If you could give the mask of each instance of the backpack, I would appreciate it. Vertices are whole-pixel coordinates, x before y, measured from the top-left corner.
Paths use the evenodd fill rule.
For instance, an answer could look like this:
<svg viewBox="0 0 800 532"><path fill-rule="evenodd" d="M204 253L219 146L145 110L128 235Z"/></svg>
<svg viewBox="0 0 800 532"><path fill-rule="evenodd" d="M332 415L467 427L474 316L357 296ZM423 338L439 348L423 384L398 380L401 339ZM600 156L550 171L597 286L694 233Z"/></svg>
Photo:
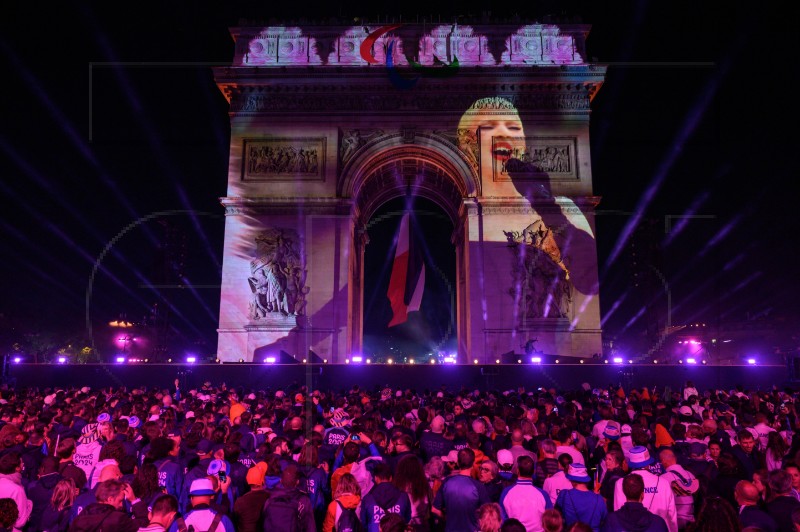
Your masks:
<svg viewBox="0 0 800 532"><path fill-rule="evenodd" d="M264 508L264 521L263 528L264 532L275 532L279 531L294 532L300 532L300 506L299 497L291 494L268 498Z"/></svg>
<svg viewBox="0 0 800 532"><path fill-rule="evenodd" d="M339 515L336 522L335 531L338 532L366 532L366 529L361 522L357 514L355 509L350 509L346 508L338 501L336 501L339 509Z"/></svg>
<svg viewBox="0 0 800 532"><path fill-rule="evenodd" d="M177 517L176 524L178 532L195 532L194 526L192 525L187 526L183 518L184 517ZM217 513L214 517L210 525L208 530L205 532L215 532L221 521L223 516L221 513Z"/></svg>

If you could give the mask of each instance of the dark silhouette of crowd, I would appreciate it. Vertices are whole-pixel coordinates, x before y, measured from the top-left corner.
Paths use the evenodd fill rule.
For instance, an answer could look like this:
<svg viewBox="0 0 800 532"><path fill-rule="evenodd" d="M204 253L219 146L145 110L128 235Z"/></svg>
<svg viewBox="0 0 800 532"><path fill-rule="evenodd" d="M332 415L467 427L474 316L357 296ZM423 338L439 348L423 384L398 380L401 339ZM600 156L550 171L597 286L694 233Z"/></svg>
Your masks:
<svg viewBox="0 0 800 532"><path fill-rule="evenodd" d="M372 389L315 390L296 384L277 390L258 390L209 383L183 390L177 381L172 389L109 387L0 389L0 531L278 531L444 531L448 532L571 531L800 531L800 437L795 436L797 391L791 389L759 391L740 386L732 390L699 390L689 381L675 390L594 388L587 382L577 389L452 390Z"/></svg>

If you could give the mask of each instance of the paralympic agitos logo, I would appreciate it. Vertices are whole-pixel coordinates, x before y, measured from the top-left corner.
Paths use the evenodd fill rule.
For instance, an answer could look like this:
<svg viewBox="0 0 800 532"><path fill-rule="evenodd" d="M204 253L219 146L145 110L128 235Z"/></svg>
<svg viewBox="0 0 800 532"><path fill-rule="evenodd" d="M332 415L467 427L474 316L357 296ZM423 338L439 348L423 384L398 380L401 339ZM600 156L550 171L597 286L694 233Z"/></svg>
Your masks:
<svg viewBox="0 0 800 532"><path fill-rule="evenodd" d="M440 63L440 66L425 66L406 57L412 70L419 75L412 78L408 78L401 76L394 64L393 54L395 41L391 40L388 44L386 54L386 64L389 81L399 89L406 90L413 88L421 78L448 78L454 76L459 68L458 58L454 56L451 64L443 63L434 57L434 61ZM361 57L370 64L379 64L372 53L372 49L375 43L381 36L404 25L402 24L395 24L380 27L371 33L365 38L360 47Z"/></svg>

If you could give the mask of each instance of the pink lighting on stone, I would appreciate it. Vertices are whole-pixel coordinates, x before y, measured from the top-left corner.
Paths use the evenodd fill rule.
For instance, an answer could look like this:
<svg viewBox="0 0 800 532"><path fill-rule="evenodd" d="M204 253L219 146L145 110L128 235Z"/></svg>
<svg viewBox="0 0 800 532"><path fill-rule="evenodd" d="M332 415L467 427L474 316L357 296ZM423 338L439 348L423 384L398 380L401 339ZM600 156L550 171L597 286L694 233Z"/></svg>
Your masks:
<svg viewBox="0 0 800 532"><path fill-rule="evenodd" d="M236 44L234 65L246 67L255 66L308 66L317 65L356 66L385 65L389 43L394 42L392 57L394 65L409 65L409 59L429 67L438 63L450 64L457 58L461 66L477 66L512 65L517 66L584 65L584 27L532 24L519 27L498 25L494 31L506 36L506 49L500 58L494 57L488 48L488 35L475 33L473 26L441 24L429 30L422 24L398 24L385 25L358 25L347 28L322 26L304 28L281 26L271 26L260 28L237 28L232 31ZM407 35L410 29L419 35L419 57L406 57L402 39L391 34L401 27ZM326 58L320 57L317 40L333 43L333 50Z"/></svg>

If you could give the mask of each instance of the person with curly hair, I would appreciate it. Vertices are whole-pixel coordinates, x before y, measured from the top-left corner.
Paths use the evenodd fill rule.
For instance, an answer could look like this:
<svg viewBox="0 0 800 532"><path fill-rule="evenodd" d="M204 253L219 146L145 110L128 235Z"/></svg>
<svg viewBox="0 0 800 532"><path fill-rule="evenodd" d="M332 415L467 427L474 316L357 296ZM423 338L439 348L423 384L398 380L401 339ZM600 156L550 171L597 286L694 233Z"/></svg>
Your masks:
<svg viewBox="0 0 800 532"><path fill-rule="evenodd" d="M18 518L19 512L15 501L10 498L2 498L0 501L0 532L11 532L15 530L14 525Z"/></svg>

